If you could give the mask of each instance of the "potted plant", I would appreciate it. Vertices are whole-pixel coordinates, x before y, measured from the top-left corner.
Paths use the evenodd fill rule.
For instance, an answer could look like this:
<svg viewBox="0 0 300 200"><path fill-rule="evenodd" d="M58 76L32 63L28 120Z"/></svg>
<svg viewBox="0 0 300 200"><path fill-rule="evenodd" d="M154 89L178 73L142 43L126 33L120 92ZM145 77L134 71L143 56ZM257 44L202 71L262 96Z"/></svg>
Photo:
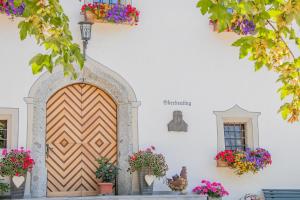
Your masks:
<svg viewBox="0 0 300 200"><path fill-rule="evenodd" d="M217 166L223 166L221 167L227 166L235 170L236 175L242 175L246 173L251 172L255 174L267 166L272 164L272 161L270 153L266 150L262 148L258 148L254 150L248 148L244 151L238 150L226 150L218 153L216 157L215 158L217 161Z"/></svg>
<svg viewBox="0 0 300 200"><path fill-rule="evenodd" d="M118 173L119 168L117 167L113 164L108 161L108 159L104 158L99 158L101 159L97 159L97 161L99 165L95 172L96 176L96 178L100 181L98 182L99 190L99 194L104 195L108 195L113 193L113 186Z"/></svg>
<svg viewBox="0 0 300 200"><path fill-rule="evenodd" d="M208 200L221 200L223 196L225 196L229 195L229 194L222 185L221 183L214 182L210 183L212 182L205 180L203 180L201 181L202 185L196 186L193 190L193 192L197 194L206 195L208 196Z"/></svg>
<svg viewBox="0 0 300 200"><path fill-rule="evenodd" d="M23 198L24 196L25 185L27 172L31 172L34 165L34 160L31 158L29 150L25 150L21 147L20 149L13 149L9 152L5 149L3 149L2 153L3 157L0 162L0 175L4 177L5 176L11 177L10 178L11 182L10 186L11 192L11 197L14 199Z"/></svg>
<svg viewBox="0 0 300 200"><path fill-rule="evenodd" d="M155 179L157 178L164 177L166 174L167 169L168 171L168 166L166 163L165 158L162 154L158 154L153 151L155 151L155 147L151 146L152 147L145 149L147 150L141 150L137 152L130 156L128 160L129 164L129 168L128 170L130 173L137 172L139 177L140 194L145 195L152 195L153 193L153 184Z"/></svg>

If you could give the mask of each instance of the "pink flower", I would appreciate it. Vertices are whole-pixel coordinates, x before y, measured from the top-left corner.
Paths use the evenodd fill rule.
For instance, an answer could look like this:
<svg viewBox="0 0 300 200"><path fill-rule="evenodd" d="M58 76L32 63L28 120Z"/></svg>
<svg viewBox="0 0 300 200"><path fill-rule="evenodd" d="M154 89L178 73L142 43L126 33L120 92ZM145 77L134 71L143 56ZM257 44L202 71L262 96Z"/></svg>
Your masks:
<svg viewBox="0 0 300 200"><path fill-rule="evenodd" d="M194 193L206 195L210 194L214 194L214 196L221 197L228 195L230 194L224 189L224 188L221 183L215 182L211 182L206 180L202 180L201 183L204 184L200 186L196 186L193 190Z"/></svg>
<svg viewBox="0 0 300 200"><path fill-rule="evenodd" d="M4 155L4 157L7 153L7 149L3 149L2 151L2 155Z"/></svg>

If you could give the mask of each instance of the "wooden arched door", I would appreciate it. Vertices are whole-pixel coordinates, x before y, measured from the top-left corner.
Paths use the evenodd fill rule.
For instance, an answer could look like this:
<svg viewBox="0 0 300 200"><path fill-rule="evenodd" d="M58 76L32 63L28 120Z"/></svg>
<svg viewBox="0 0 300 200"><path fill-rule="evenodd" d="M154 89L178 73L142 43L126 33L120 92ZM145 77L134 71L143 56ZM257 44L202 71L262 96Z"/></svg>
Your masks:
<svg viewBox="0 0 300 200"><path fill-rule="evenodd" d="M47 102L46 150L47 184L47 196L85 196L97 194L97 181L95 177L95 170L97 166L96 159L100 157L106 157L112 162L117 163L117 105L110 96L100 89L94 86L87 84L74 84L63 88L55 93Z"/></svg>

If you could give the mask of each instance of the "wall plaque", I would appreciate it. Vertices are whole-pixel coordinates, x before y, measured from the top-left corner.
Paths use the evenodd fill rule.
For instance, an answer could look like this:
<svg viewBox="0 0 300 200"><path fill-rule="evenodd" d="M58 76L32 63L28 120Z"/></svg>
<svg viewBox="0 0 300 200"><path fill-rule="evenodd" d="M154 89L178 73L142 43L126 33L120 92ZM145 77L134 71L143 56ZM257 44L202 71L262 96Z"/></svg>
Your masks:
<svg viewBox="0 0 300 200"><path fill-rule="evenodd" d="M174 111L173 113L173 117L172 121L169 122L168 127L168 131L181 132L187 132L188 130L188 125L183 119L182 111Z"/></svg>

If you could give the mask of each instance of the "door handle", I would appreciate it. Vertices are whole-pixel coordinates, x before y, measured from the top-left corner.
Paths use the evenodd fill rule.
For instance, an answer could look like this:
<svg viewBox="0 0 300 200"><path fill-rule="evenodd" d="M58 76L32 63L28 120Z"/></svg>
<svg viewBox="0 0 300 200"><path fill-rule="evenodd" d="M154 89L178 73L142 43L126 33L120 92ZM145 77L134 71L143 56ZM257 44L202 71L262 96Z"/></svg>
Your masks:
<svg viewBox="0 0 300 200"><path fill-rule="evenodd" d="M46 144L46 156L48 157L50 149L51 150L53 150L53 149L51 146L50 148L50 144Z"/></svg>

